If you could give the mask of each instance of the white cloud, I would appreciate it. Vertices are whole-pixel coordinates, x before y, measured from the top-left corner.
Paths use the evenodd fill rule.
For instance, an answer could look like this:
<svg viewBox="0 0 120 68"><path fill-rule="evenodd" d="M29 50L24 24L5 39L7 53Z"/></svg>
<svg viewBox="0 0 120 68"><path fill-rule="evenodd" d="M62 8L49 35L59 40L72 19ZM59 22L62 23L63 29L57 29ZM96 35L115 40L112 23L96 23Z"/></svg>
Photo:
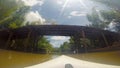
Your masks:
<svg viewBox="0 0 120 68"><path fill-rule="evenodd" d="M72 16L68 16L68 19L72 18Z"/></svg>
<svg viewBox="0 0 120 68"><path fill-rule="evenodd" d="M116 31L115 28L115 27L117 23L118 22L113 22L116 20L113 19L108 26L108 29L106 30L115 31Z"/></svg>
<svg viewBox="0 0 120 68"><path fill-rule="evenodd" d="M37 4L41 6L41 5L45 3L43 1L45 0L20 0L23 1L25 5L29 6L33 6Z"/></svg>
<svg viewBox="0 0 120 68"><path fill-rule="evenodd" d="M55 47L61 47L59 46L65 42L69 42L70 37L62 36L53 36L49 38L51 44Z"/></svg>
<svg viewBox="0 0 120 68"><path fill-rule="evenodd" d="M60 47L60 45L61 45L66 41L52 41L49 43L53 45L53 47Z"/></svg>
<svg viewBox="0 0 120 68"><path fill-rule="evenodd" d="M62 5L64 4L63 1L59 0L57 0L57 4Z"/></svg>
<svg viewBox="0 0 120 68"><path fill-rule="evenodd" d="M31 23L35 22L36 25L44 24L45 20L45 19L41 17L41 16L38 12L38 11L35 12L31 11L25 15L25 22L27 22Z"/></svg>
<svg viewBox="0 0 120 68"><path fill-rule="evenodd" d="M86 16L86 12L74 11L73 10L70 14L70 16Z"/></svg>
<svg viewBox="0 0 120 68"><path fill-rule="evenodd" d="M61 40L65 40L65 41L69 39L69 37L61 36L54 36L50 38L52 39L50 40L56 40L57 41Z"/></svg>

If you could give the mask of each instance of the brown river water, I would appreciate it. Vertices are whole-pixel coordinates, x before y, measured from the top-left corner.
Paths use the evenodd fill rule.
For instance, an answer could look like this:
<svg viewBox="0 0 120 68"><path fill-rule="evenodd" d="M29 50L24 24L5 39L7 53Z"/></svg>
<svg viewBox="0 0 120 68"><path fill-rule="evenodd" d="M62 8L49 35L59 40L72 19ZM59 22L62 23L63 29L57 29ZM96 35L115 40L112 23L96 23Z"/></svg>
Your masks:
<svg viewBox="0 0 120 68"><path fill-rule="evenodd" d="M36 54L30 53L18 52L14 51L0 50L0 68L23 68L29 66L36 65L34 64L39 64L44 62L58 57L62 55L58 55L44 54ZM120 51L114 51L110 52L99 52L93 53L77 54L68 54L67 56L73 57L78 59L92 62L106 64L111 65L115 65L120 66Z"/></svg>

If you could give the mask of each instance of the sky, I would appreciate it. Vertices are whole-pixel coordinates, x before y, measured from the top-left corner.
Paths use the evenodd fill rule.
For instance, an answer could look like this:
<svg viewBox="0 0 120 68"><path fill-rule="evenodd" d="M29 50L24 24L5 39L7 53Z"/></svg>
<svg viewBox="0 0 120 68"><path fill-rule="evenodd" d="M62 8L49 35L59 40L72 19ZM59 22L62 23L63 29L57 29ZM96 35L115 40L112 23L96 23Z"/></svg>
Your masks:
<svg viewBox="0 0 120 68"><path fill-rule="evenodd" d="M100 6L100 4L98 3L96 3L90 0L22 0L26 6L30 6L31 8L31 10L27 13L26 13L25 17L25 21L28 22L32 22L30 23L38 21L40 22L35 24L39 25L50 24L51 24L51 21L58 25L74 25L85 26L91 23L87 20L86 15L86 14L90 13L93 7L95 7L98 9L96 10L102 9L106 9L104 5ZM70 37L60 36L46 36L50 42L54 47L58 47L66 41L69 42Z"/></svg>

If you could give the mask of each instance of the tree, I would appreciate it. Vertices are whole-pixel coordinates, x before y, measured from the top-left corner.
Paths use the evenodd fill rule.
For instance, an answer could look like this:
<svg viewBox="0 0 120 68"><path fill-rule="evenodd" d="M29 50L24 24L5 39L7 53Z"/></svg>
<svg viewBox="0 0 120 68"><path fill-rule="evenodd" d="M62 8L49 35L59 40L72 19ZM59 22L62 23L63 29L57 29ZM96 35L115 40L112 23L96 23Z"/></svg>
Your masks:
<svg viewBox="0 0 120 68"><path fill-rule="evenodd" d="M95 1L99 2L103 4L104 4L112 9L111 11L102 11L104 10L100 11L100 12L102 16L104 19L105 20L107 21L104 23L108 25L109 24L114 20L114 21L116 25L115 26L115 30L118 32L120 32L120 3L119 5L120 0L92 0ZM89 19L88 18L88 20L89 20Z"/></svg>
<svg viewBox="0 0 120 68"><path fill-rule="evenodd" d="M53 47L52 46L49 42L50 41L46 41L48 40L44 37L40 38L40 40L38 42L38 46L39 50L45 52L45 53L49 53L53 51Z"/></svg>
<svg viewBox="0 0 120 68"><path fill-rule="evenodd" d="M68 42L64 42L60 47L61 52L67 53L70 52L71 48L70 44Z"/></svg>
<svg viewBox="0 0 120 68"><path fill-rule="evenodd" d="M106 5L109 7L110 7L115 10L120 10L120 3L119 5L120 1L120 0L92 0Z"/></svg>
<svg viewBox="0 0 120 68"><path fill-rule="evenodd" d="M1 23L1 26L5 28L14 28L21 27L23 25L24 21L24 17L25 13L27 13L28 12L30 8L28 6L24 6L20 8L16 11L14 11L14 12L11 16L11 17ZM13 25L14 25L14 26L13 27Z"/></svg>
<svg viewBox="0 0 120 68"><path fill-rule="evenodd" d="M0 0L0 21L11 15L13 12L17 10L18 6L18 5L15 0Z"/></svg>
<svg viewBox="0 0 120 68"><path fill-rule="evenodd" d="M94 9L93 7L92 12L91 14L87 14L87 19L92 23L88 26L93 27L103 29L107 27L107 22L105 22L105 21L101 19L101 16L99 12L98 13L95 7Z"/></svg>
<svg viewBox="0 0 120 68"><path fill-rule="evenodd" d="M29 11L30 7L26 6L23 5L22 1L18 0L20 2L18 2L15 0L1 0L0 2L0 6L3 6L1 7L0 8L0 27L3 28L14 28L21 27L24 22L24 17L25 13Z"/></svg>

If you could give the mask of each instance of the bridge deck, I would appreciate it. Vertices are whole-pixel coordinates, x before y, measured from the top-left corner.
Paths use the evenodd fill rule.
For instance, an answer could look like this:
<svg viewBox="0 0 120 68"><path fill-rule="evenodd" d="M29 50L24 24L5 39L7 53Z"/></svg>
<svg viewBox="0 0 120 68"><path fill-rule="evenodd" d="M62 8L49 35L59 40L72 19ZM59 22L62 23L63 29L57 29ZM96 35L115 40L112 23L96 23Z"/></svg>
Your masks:
<svg viewBox="0 0 120 68"><path fill-rule="evenodd" d="M112 32L105 30L98 29L84 26L80 26L66 25L33 25L29 26L26 26L15 29L11 29L1 30L0 33L0 38L4 39L8 39L8 38L12 33L12 39L14 39L25 38L29 36L27 35L31 32L30 36L32 37L33 36L38 36L42 35L41 36L48 35L52 36L50 35L57 36L77 36L82 37L82 31L84 31L84 33L87 38L94 39L98 38L102 40L103 39L102 34L104 34L106 38L114 40L116 39L120 39L120 34L118 33Z"/></svg>

